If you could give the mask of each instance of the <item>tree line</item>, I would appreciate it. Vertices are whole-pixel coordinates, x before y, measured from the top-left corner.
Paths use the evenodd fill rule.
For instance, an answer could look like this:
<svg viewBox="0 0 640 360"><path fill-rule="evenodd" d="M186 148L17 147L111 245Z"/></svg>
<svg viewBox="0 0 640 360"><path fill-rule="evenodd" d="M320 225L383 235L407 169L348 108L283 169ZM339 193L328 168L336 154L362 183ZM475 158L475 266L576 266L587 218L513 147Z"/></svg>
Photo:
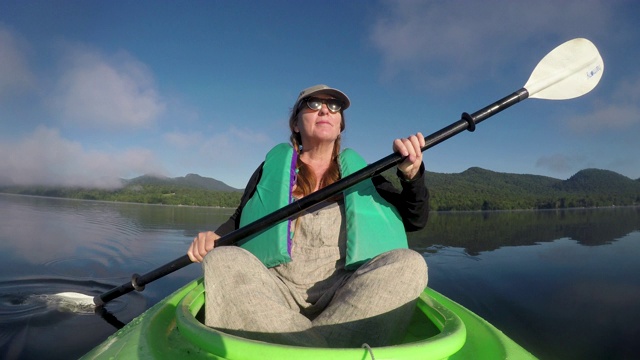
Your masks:
<svg viewBox="0 0 640 360"><path fill-rule="evenodd" d="M582 170L566 181L544 176L500 173L478 168L471 168L459 174L425 173L425 182L430 192L430 208L435 211L469 211L492 210L537 209L556 209L592 207L631 206L640 204L640 179L633 180L611 171L594 169ZM224 207L235 208L240 202L242 191L224 191L207 188L173 181L159 181L155 179L146 179L142 181L131 182L123 187L115 190L35 186L33 187L9 186L0 187L0 192L79 199L171 205ZM391 169L382 174L399 188L401 184L395 174L395 169ZM209 178L200 178L204 185L208 180L217 181Z"/></svg>
<svg viewBox="0 0 640 360"><path fill-rule="evenodd" d="M611 171L595 169L582 170L567 180L562 180L542 176L498 173L478 168L472 168L459 174L446 174L428 173L426 179L431 195L431 206L432 210L449 211L538 209L559 209L589 207L632 206L640 204L640 180L633 180Z"/></svg>
<svg viewBox="0 0 640 360"><path fill-rule="evenodd" d="M186 187L155 185L135 185L113 190L77 188L47 187L43 186L33 187L8 187L0 190L0 192L28 195L104 201L125 202L149 204L155 204L185 206L234 207L238 206L242 193L235 191L218 191Z"/></svg>

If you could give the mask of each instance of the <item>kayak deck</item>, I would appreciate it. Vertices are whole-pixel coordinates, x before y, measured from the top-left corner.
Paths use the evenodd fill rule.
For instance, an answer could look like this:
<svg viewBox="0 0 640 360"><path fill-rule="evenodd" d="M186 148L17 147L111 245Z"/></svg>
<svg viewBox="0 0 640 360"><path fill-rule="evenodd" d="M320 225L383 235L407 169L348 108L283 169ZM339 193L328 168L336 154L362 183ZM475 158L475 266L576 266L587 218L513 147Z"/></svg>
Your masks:
<svg viewBox="0 0 640 360"><path fill-rule="evenodd" d="M118 331L83 357L85 359L120 358L145 358L168 359L185 358L194 359L289 359L370 359L370 350L362 348L337 349L290 346L261 342L230 335L205 326L199 319L202 313L204 304L204 282L200 279L188 284L151 308ZM471 358L494 359L535 359L532 355L490 324L465 308L431 289L427 288L421 295L409 328L400 345L372 348L372 352L376 359L466 359Z"/></svg>

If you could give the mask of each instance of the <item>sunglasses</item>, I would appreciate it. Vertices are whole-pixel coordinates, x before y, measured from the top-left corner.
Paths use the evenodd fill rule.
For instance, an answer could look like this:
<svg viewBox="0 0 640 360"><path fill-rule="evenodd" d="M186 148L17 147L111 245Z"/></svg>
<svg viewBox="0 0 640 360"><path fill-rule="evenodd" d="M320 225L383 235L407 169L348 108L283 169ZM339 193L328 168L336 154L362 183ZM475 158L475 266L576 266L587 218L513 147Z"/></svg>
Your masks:
<svg viewBox="0 0 640 360"><path fill-rule="evenodd" d="M322 108L322 104L326 105L330 112L334 113L339 112L343 105L343 102L340 100L332 98L326 99L314 97L310 97L302 100L304 101L309 109L317 111Z"/></svg>

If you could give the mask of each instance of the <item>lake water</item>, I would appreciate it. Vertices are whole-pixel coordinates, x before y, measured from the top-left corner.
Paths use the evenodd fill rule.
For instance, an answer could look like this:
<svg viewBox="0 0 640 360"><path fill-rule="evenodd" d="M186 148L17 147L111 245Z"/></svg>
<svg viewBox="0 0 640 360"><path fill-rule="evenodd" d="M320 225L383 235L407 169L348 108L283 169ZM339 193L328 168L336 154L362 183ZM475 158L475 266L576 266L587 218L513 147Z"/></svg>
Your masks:
<svg viewBox="0 0 640 360"><path fill-rule="evenodd" d="M424 254L429 266L429 286L464 305L493 324L538 357L545 359L630 359L640 357L640 226L640 208L609 208L556 211L532 211L473 213L433 213L427 229L409 235L410 247ZM107 304L108 314L76 314L48 305L42 295L68 291L97 295L128 281L133 273L145 273L183 255L197 231L215 228L231 214L231 209L179 207L109 203L6 195L0 194L0 359L64 359L77 358L158 301L202 273L199 265L192 265L147 285L144 292L127 294Z"/></svg>

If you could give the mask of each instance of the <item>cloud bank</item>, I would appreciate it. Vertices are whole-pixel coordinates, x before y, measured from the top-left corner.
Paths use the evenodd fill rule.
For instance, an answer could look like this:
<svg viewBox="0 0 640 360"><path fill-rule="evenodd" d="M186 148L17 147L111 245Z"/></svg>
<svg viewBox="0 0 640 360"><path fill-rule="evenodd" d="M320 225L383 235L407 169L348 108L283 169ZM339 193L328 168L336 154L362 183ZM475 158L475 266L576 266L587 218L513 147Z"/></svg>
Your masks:
<svg viewBox="0 0 640 360"><path fill-rule="evenodd" d="M36 107L44 104L43 121L22 118L0 111L0 118L6 124L35 122L41 124L16 136L4 136L0 138L0 185L40 185L112 188L120 186L120 179L148 173L157 174L164 173L164 169L157 157L148 149L130 148L114 152L95 151L80 143L63 135L58 127L91 134L94 138L109 141L110 133L121 131L130 132L154 126L166 108L156 87L152 73L145 65L126 53L122 52L109 56L82 45L67 44L59 48L61 56L48 59L51 64L59 63L57 75L52 78L50 74L40 76L29 67L30 45L18 35L0 24L0 104L11 104L12 99L23 96L35 99L32 105Z"/></svg>
<svg viewBox="0 0 640 360"><path fill-rule="evenodd" d="M528 59L527 54L512 53L512 49L519 48L524 43L537 44L540 37L568 40L586 24L593 28L603 28L610 20L611 9L608 3L600 1L555 1L551 0L531 2L519 1L440 1L434 2L394 0L386 2L388 11L377 19L371 30L370 40L383 58L384 77L391 77L405 72L421 81L428 81L429 86L438 89L455 87L460 88L472 81L480 81L506 70L519 59ZM536 55L552 49L531 49Z"/></svg>
<svg viewBox="0 0 640 360"><path fill-rule="evenodd" d="M624 131L629 132L634 129L634 138L640 129L640 88L640 77L636 76L620 83L617 88L613 90L605 103L594 104L595 110L587 114L582 114L571 116L566 118L565 123L569 130L577 134L592 134L607 131Z"/></svg>
<svg viewBox="0 0 640 360"><path fill-rule="evenodd" d="M164 142L173 150L171 156L173 156L172 162L181 166L184 172L197 172L203 174L208 174L233 186L240 188L244 186L247 180L260 163L274 142L269 136L249 128L241 128L234 126L230 126L225 130L212 133L192 132L173 132L164 134ZM221 178L218 174L228 174Z"/></svg>
<svg viewBox="0 0 640 360"><path fill-rule="evenodd" d="M58 130L40 126L34 132L17 142L6 142L0 143L0 173L5 184L12 185L16 184L29 186L44 185L67 186L93 188L116 188L121 186L120 179L147 173L157 173L161 166L150 151L143 149L131 149L118 153L109 153L85 150L80 143L63 138Z"/></svg>
<svg viewBox="0 0 640 360"><path fill-rule="evenodd" d="M546 169L553 173L562 174L571 173L582 169L587 163L587 158L583 155L552 154L550 155L540 157L536 162L536 167Z"/></svg>
<svg viewBox="0 0 640 360"><path fill-rule="evenodd" d="M53 93L51 102L53 110L63 122L83 127L104 129L139 128L152 126L166 108L155 87L152 74L145 65L124 52L108 57L96 51L79 46L70 47L63 61L61 74Z"/></svg>
<svg viewBox="0 0 640 360"><path fill-rule="evenodd" d="M30 70L28 65L26 53L27 45L11 32L0 25L0 104L14 94L23 92L32 88L34 83L34 76Z"/></svg>

